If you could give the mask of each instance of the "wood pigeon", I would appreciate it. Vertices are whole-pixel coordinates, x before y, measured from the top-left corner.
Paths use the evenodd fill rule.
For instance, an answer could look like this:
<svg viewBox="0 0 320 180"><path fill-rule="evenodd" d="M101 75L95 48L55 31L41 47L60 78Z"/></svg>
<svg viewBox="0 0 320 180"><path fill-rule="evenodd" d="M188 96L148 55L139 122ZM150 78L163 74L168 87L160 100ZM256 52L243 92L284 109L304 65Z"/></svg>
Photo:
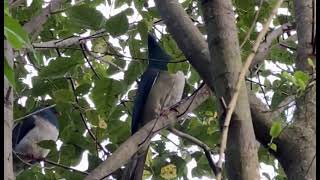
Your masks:
<svg viewBox="0 0 320 180"><path fill-rule="evenodd" d="M144 125L150 121L157 118L163 110L168 110L170 106L174 105L181 100L185 83L185 75L180 71L174 74L170 74L167 70L167 65L171 58L160 46L153 35L149 34L148 37L148 54L149 64L142 76L138 86L137 95L134 104L132 116L132 125L131 130L133 134L139 130ZM124 175L122 179L129 180L140 180L142 179L145 161L147 155L148 149L147 147L142 153L138 152L127 165Z"/></svg>
<svg viewBox="0 0 320 180"><path fill-rule="evenodd" d="M52 107L50 108L45 108L41 110L36 111L40 111L24 119L15 126L12 133L12 148L15 153L20 157L18 158L14 156L14 168L15 168L14 172L20 171L21 166L21 162L19 158L31 164L33 164L38 160L47 156L50 150L42 148L36 144L44 140L50 140L57 141L59 133L59 128L57 116L56 117L57 111Z"/></svg>

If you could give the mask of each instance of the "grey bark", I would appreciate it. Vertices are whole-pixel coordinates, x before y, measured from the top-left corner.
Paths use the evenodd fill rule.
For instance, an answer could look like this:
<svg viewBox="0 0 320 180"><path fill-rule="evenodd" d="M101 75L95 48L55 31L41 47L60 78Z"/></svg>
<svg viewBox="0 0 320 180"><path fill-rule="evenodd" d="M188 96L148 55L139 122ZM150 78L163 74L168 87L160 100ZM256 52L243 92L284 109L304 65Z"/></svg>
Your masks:
<svg viewBox="0 0 320 180"><path fill-rule="evenodd" d="M43 29L43 25L47 22L48 18L50 17L52 12L57 11L60 7L63 1L61 0L52 0L48 6L42 10L40 14L31 18L31 20L24 25L24 29L31 35L32 35L32 39L35 39L40 33Z"/></svg>
<svg viewBox="0 0 320 180"><path fill-rule="evenodd" d="M315 158L316 152L316 83L315 85L310 86L302 96L296 98L296 109L294 113L293 122L281 135L279 138L278 149L279 147L278 156L279 162L281 163L287 175L288 179L299 179L303 180L312 179L316 179L316 162ZM298 42L297 51L297 56L295 61L297 69L309 74L311 74L310 76L315 79L315 72L313 72L313 68L308 64L307 58L311 58L315 64L315 59L312 53L312 44L314 40L314 36L313 31L315 34L313 23L316 23L313 19L313 6L315 6L315 0L304 0L306 1L294 0L295 17L296 21Z"/></svg>
<svg viewBox="0 0 320 180"><path fill-rule="evenodd" d="M182 51L190 62L200 74L206 83L210 86L211 90L214 90L218 97L224 96L224 97L228 103L231 98L232 88L234 86L241 68L241 64L238 44L235 27L230 30L220 26L219 32L214 32L214 34L218 34L226 40L224 45L224 41L217 38L214 45L209 41L209 43L217 48L220 52L210 49L210 53L219 53L219 57L223 60L218 62L217 54L214 55L211 62L208 50L208 46L198 29L193 24L181 6L177 1L163 0L155 1L161 16L164 20L170 33L174 38ZM258 168L258 160L256 150L254 134L250 114L242 112L250 112L245 86L243 85L241 92L242 95L239 97L238 104L233 117L230 129L229 140L226 153L228 170L231 178L233 177L237 179L253 179L259 177ZM206 29L209 30L208 34L212 34L212 29ZM240 107L244 109L246 111L241 111ZM235 62L226 61L229 59ZM234 25L234 20L230 22ZM227 36L231 36L230 40ZM232 46L225 47L230 44Z"/></svg>
<svg viewBox="0 0 320 180"><path fill-rule="evenodd" d="M315 179L315 95L315 87L314 85L304 98L306 100L301 103L297 102L297 111L294 118L305 123L293 125L285 129L280 136L274 141L278 146L278 155L274 154L279 160L289 179L295 179L311 177L311 179ZM177 1L169 0L155 0L156 4L161 16L164 20L168 30L177 43L180 48L190 62L207 84L213 89L213 83L212 72L210 72L208 47L204 39L199 31L193 24L181 6ZM310 53L310 43L312 35L310 35L312 25L310 20L311 16L312 4L311 0L305 1L297 1L295 3L295 8L297 12L296 25L299 26L297 31L299 39L298 52L297 60L302 58L302 62L297 62L297 67L303 69L307 66L305 57ZM268 109L260 100L251 93L249 93L251 110L252 112L254 128L257 140L265 146L270 142L269 130L272 124L272 120L270 113L265 113ZM302 15L308 16L309 19L298 17ZM263 61L265 55L260 57ZM308 39L309 43L302 39ZM298 142L304 144L302 147ZM261 106L255 106L260 103ZM308 163L310 168L306 167ZM311 68L307 68L309 72ZM307 126L307 130L304 130Z"/></svg>
<svg viewBox="0 0 320 180"><path fill-rule="evenodd" d="M4 79L4 138L4 180L13 180L15 179L13 171L12 154L12 137L13 117L13 90L8 81L5 77ZM10 66L13 66L13 50L12 48L7 41L4 41L4 50L5 56Z"/></svg>
<svg viewBox="0 0 320 180"><path fill-rule="evenodd" d="M203 14L208 34L208 41L211 58L210 69L213 73L212 79L214 79L214 91L217 97L223 97L228 105L231 100L242 67L237 31L238 33L235 21L235 15L232 9L232 5L231 1L209 0L202 4ZM259 170L259 166L255 136L251 117L250 110L245 82L243 80L242 84L237 102L229 127L228 138L225 155L226 163L225 165L228 179L245 180L255 180L260 178Z"/></svg>
<svg viewBox="0 0 320 180"><path fill-rule="evenodd" d="M128 161L137 151L145 146L152 137L156 134L162 129L176 123L180 118L176 118L182 116L182 118L187 114L192 111L206 100L211 93L210 89L206 86L204 86L191 96L184 99L177 104L174 109L170 109L169 113L161 116L149 122L144 126L137 132L131 136L128 140L121 144L119 148L106 160L103 162L88 175L84 180L96 180L101 179L118 169Z"/></svg>

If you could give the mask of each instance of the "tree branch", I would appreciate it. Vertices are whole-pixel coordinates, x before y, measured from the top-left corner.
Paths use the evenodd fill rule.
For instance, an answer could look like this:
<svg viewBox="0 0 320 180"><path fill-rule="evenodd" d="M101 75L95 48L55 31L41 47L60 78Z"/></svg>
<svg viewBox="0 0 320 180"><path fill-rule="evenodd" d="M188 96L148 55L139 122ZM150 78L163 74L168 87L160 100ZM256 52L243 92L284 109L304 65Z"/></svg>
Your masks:
<svg viewBox="0 0 320 180"><path fill-rule="evenodd" d="M24 29L30 34L32 34L32 39L36 38L43 28L43 26L51 15L51 12L55 11L59 9L63 1L61 0L52 0L46 8L44 8L40 14L31 18L31 20L24 25Z"/></svg>
<svg viewBox="0 0 320 180"><path fill-rule="evenodd" d="M123 72L125 72L125 70L117 65L111 61L106 60L101 57L97 56L88 50L86 46L85 47L86 52L90 55L88 56L90 56L95 59L97 59L116 68L120 71Z"/></svg>
<svg viewBox="0 0 320 180"><path fill-rule="evenodd" d="M73 171L86 175L90 174L89 173L85 171L80 171L76 169L70 167L60 164L54 162L46 159L42 159L43 161L47 163L55 166L58 167L69 170Z"/></svg>
<svg viewBox="0 0 320 180"><path fill-rule="evenodd" d="M184 99L172 107L167 115L163 115L151 121L144 126L137 132L133 135L126 141L120 145L120 146L107 160L102 163L88 175L85 179L88 180L96 180L101 179L107 176L119 168L124 164L127 163L130 158L142 147L144 147L144 144L138 145L142 142L144 142L147 137L151 138L161 130L175 123L179 120L177 117L182 115L179 113L183 112L186 114L192 111L207 99L211 94L211 90L206 86L204 86L191 96Z"/></svg>
<svg viewBox="0 0 320 180"><path fill-rule="evenodd" d="M20 5L22 3L27 1L25 0L18 0L12 1L14 0L9 0L9 8L10 10Z"/></svg>
<svg viewBox="0 0 320 180"><path fill-rule="evenodd" d="M263 0L260 0L260 3L258 8L259 8L255 15L254 19L251 26L244 39L240 46L240 49L244 46L248 39L249 39L252 32L252 31L256 25L257 20L259 16L260 12L263 2Z"/></svg>
<svg viewBox="0 0 320 180"><path fill-rule="evenodd" d="M98 141L97 139L91 130L88 126L84 116L82 112L80 111L79 110L81 118L81 119L84 125L90 136L98 147L105 153L103 154L107 156L111 153L108 153ZM70 82L75 98L76 102L79 103L79 101L77 97L75 92L75 88L72 78L69 78Z"/></svg>
<svg viewBox="0 0 320 180"><path fill-rule="evenodd" d="M260 44L250 66L253 67L257 65L257 64L261 64L265 59L269 52L271 48L270 48L272 44L273 41L285 32L294 28L295 28L295 23L286 23L282 25L279 28L275 29L266 35L265 38L264 42Z"/></svg>
<svg viewBox="0 0 320 180"><path fill-rule="evenodd" d="M218 171L216 166L211 156L211 148L204 143L198 139L190 135L178 130L174 128L170 128L169 131L174 134L193 143L197 145L202 148L205 153L206 156L208 161L209 165L211 168L215 176L216 174L217 176Z"/></svg>
<svg viewBox="0 0 320 180"><path fill-rule="evenodd" d="M254 45L253 44L252 52L247 58L240 73L236 86L235 91L228 106L228 109L224 123L222 134L219 160L218 163L218 167L222 169L222 159L226 146L227 143L228 129L230 123L231 117L236 106L238 97L240 93L240 89L243 82L245 78L246 73L254 57L263 38L267 32L274 15L276 15L277 11L281 4L282 4L283 0L279 0L275 6L266 23L264 24L262 29L258 35ZM217 180L221 180L221 172L219 172L217 176Z"/></svg>

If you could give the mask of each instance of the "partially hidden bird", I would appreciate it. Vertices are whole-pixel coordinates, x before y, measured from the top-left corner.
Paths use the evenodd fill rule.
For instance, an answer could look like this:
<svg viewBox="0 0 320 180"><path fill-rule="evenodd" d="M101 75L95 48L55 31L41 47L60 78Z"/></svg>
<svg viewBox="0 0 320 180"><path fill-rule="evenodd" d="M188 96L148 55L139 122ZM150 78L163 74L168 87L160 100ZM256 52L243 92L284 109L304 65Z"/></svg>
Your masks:
<svg viewBox="0 0 320 180"><path fill-rule="evenodd" d="M49 107L44 108L40 109L37 109L32 115L25 118L15 125L12 132L12 148L15 154L14 159L14 171L16 175L25 168L25 162L31 164L29 165L35 164L39 160L46 157L50 151L49 149L46 149L39 146L38 143L44 140L48 140L57 141L59 134L59 125L57 117L57 112L54 107Z"/></svg>
<svg viewBox="0 0 320 180"><path fill-rule="evenodd" d="M145 124L159 117L163 112L167 112L171 106L175 104L181 100L185 84L185 77L183 72L179 71L174 74L169 74L167 65L171 59L171 58L160 46L153 34L149 33L148 36L148 61L149 63L138 84L138 88L132 114L131 134L134 134ZM124 180L142 180L145 162L148 151L148 146L135 154L127 165L122 178Z"/></svg>

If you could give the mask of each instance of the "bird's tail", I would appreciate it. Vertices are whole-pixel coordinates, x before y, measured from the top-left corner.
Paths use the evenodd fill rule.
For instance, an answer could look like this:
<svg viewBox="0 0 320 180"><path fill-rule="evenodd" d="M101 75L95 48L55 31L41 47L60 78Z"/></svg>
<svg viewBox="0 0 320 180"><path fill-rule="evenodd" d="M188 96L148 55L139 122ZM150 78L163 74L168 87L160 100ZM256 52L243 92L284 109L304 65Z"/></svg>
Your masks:
<svg viewBox="0 0 320 180"><path fill-rule="evenodd" d="M144 167L146 158L148 153L148 147L147 150L142 153L138 154L135 154L131 159L131 160L126 167L126 168L122 177L122 180L141 180L143 176Z"/></svg>

